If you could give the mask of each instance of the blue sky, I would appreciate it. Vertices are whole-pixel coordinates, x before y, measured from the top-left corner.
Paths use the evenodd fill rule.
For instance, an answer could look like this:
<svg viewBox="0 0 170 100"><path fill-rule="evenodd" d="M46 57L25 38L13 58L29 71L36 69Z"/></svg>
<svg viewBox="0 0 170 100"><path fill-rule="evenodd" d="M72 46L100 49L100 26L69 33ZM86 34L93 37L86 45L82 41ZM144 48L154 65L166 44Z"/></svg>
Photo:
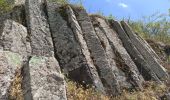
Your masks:
<svg viewBox="0 0 170 100"><path fill-rule="evenodd" d="M106 16L110 15L111 14L117 18L120 19L124 18L128 18L130 17L135 20L139 19L143 16L147 16L151 15L156 12L161 12L159 13L167 14L170 7L170 0L83 0L83 4L86 9L89 13L94 13L101 12ZM74 0L72 1L76 1L78 0Z"/></svg>

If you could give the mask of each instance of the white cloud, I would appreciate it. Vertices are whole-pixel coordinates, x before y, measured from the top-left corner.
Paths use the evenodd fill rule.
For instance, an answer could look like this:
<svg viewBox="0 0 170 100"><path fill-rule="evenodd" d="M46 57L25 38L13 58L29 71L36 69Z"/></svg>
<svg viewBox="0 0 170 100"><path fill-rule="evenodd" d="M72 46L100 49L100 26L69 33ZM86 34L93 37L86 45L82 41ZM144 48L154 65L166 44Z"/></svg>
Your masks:
<svg viewBox="0 0 170 100"><path fill-rule="evenodd" d="M120 3L117 5L124 8L128 8L128 5L124 3Z"/></svg>

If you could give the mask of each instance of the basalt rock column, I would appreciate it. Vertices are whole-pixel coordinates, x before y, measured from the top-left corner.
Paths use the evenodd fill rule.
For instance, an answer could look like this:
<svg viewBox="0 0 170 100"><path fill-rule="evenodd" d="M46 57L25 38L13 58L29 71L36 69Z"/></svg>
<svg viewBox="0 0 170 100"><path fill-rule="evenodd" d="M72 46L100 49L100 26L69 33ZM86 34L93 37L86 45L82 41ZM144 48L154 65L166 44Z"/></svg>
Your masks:
<svg viewBox="0 0 170 100"><path fill-rule="evenodd" d="M115 95L120 93L120 87L118 81L115 76L113 69L114 68L116 67L114 63L110 64L109 59L108 60L107 55L104 49L104 47L102 47L102 42L101 44L100 40L96 34L94 30L93 26L91 22L91 20L86 11L82 8L76 7L72 7L73 9L79 24L82 30L82 32L81 34L83 35L86 42L91 55L91 57L96 67L100 77L103 84L106 89L107 93Z"/></svg>
<svg viewBox="0 0 170 100"><path fill-rule="evenodd" d="M68 6L61 7L61 6L54 3L47 2L47 7L49 19L50 27L52 34L54 44L55 48L55 53L57 60L58 58L59 63L65 74L68 74L68 77L74 80L83 84L90 84L94 85L97 89L98 91L103 92L104 92L104 89L102 84L95 67L93 63L85 41L84 40L83 36L81 34L81 30L79 27L75 18L75 16L70 7Z"/></svg>
<svg viewBox="0 0 170 100"><path fill-rule="evenodd" d="M169 75L168 77L168 74L161 64L159 62L160 59L158 57L151 47L150 47L146 41L142 39L134 33L130 27L123 21L121 23L126 33L125 35L127 36L128 35L130 40L135 46L142 55L146 61L149 65L150 66L150 70L152 70L157 76L160 80L164 80L168 79Z"/></svg>
<svg viewBox="0 0 170 100"><path fill-rule="evenodd" d="M4 20L4 22L2 22L3 26L2 30L2 33L0 33L0 100L9 100L9 91L11 84L13 81L16 74L17 73L20 71L24 64L24 63L27 59L27 55L28 55L30 50L30 46L28 42L26 40L27 35L27 31L25 27L22 25L14 21L10 20Z"/></svg>
<svg viewBox="0 0 170 100"><path fill-rule="evenodd" d="M59 65L53 54L54 52L53 44L50 30L45 11L44 1L42 0L26 0L25 7L26 13L27 19L26 17L30 42L32 52L28 62L27 63L24 68L24 74L23 72L24 78L23 86L24 90L24 99L27 100L66 100L66 96L65 83L63 75L61 74Z"/></svg>
<svg viewBox="0 0 170 100"><path fill-rule="evenodd" d="M120 90L122 90L124 88L130 88L131 86L131 85L127 80L128 78L126 77L124 72L120 69L118 63L117 65L116 58L117 58L115 54L114 55L114 51L111 46L105 34L105 30L109 30L108 29L106 29L110 27L106 27L104 30L101 26L105 25L106 23L105 24L105 19L100 16L92 15L90 16L93 24L93 26L98 37L101 43L101 44L105 51L107 58L108 61L110 66L110 71L109 69L108 73L109 71L108 76L114 74L115 76L114 75L114 80L116 80L119 85Z"/></svg>
<svg viewBox="0 0 170 100"><path fill-rule="evenodd" d="M146 61L141 54L133 44L131 40L130 40L128 36L124 31L120 24L118 22L114 21L110 21L111 25L113 25L113 29L115 29L117 31L118 35L122 41L123 44L126 49L130 55L137 66L140 73L141 73L145 80L154 80L158 82L160 82L160 81L156 75L150 68L150 67Z"/></svg>
<svg viewBox="0 0 170 100"><path fill-rule="evenodd" d="M140 74L137 68L137 67L124 47L116 32L112 29L110 27L105 21L106 20L99 19L98 21L100 24L101 29L103 29L103 31L105 34L112 48L113 49L117 59L116 59L117 61L116 62L120 65L116 66L119 67L126 75L128 83L129 82L135 87L137 87L141 89L142 89L143 78Z"/></svg>

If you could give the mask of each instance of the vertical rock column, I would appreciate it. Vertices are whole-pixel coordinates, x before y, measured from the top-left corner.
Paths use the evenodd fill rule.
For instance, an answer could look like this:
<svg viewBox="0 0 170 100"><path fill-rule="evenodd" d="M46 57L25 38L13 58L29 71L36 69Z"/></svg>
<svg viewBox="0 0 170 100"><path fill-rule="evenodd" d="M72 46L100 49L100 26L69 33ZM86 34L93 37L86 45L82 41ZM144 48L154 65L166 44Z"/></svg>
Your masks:
<svg viewBox="0 0 170 100"><path fill-rule="evenodd" d="M61 67L66 75L67 73L68 75L68 77L78 82L85 84L90 84L94 85L97 89L98 91L103 92L104 92L104 89L102 84L95 67L91 58L90 59L90 54L87 47L86 42L85 42L83 37L81 34L81 30L78 25L74 15L70 7L66 6L62 7L61 6L54 3L51 3L47 1L47 7L49 19L50 27L52 34L54 44L55 48L55 55L59 62Z"/></svg>
<svg viewBox="0 0 170 100"><path fill-rule="evenodd" d="M20 72L22 67L23 67L25 61L27 61L27 55L29 55L30 47L29 42L26 41L27 33L27 32L26 28L22 25L14 21L10 20L3 20L5 21L1 23L3 26L1 31L3 32L1 33L0 34L0 100L9 100L9 92L11 84L14 80L16 73Z"/></svg>
<svg viewBox="0 0 170 100"><path fill-rule="evenodd" d="M24 99L27 100L66 100L66 94L64 78L60 71L60 68L58 63L54 56L54 49L52 41L51 33L49 27L49 25L47 21L47 17L45 11L44 1L42 0L26 0L25 7L26 13L27 19L26 17L27 23L29 36L31 48L31 57L29 58L29 62L27 62L26 66L25 64L23 76L24 75L23 89L24 87Z"/></svg>
<svg viewBox="0 0 170 100"><path fill-rule="evenodd" d="M115 21L111 21L111 25L113 25L113 29L115 29L117 31L118 35L122 41L123 45L126 49L132 58L138 68L139 72L141 73L145 80L154 80L158 82L160 82L160 81L156 75L150 68L148 64L141 54L133 44L126 33L125 33L123 29L119 23Z"/></svg>
<svg viewBox="0 0 170 100"><path fill-rule="evenodd" d="M131 45L134 45L141 54L147 63L148 63L149 67L150 70L153 71L160 80L164 80L168 79L168 74L161 64L159 62L161 61L159 61L160 59L153 50L148 44L147 42L135 34L132 30L128 25L128 24L123 21L121 23L126 33L124 35L128 36L130 37L126 37L131 41L132 41L133 44ZM128 41L123 41L126 42ZM123 33L122 31L121 33Z"/></svg>
<svg viewBox="0 0 170 100"><path fill-rule="evenodd" d="M110 65L109 63L109 59L108 61L107 56L103 47L102 46L100 41L95 32L92 24L90 18L87 13L83 8L79 8L73 7L74 12L76 16L76 18L81 28L81 33L83 36L87 44L88 48L90 52L91 57L98 72L101 80L108 94L116 95L120 93L120 87L113 71L113 68L117 66L113 65Z"/></svg>
<svg viewBox="0 0 170 100"><path fill-rule="evenodd" d="M103 29L103 31L105 34L112 48L115 52L116 58L118 59L116 59L117 61L116 62L118 63L118 67L126 74L127 80L128 81L135 87L139 87L138 88L142 89L143 78L140 74L137 68L137 67L124 47L123 46L123 45L117 34L114 30L113 31L105 20L98 19L98 21L100 24L101 29Z"/></svg>
<svg viewBox="0 0 170 100"><path fill-rule="evenodd" d="M120 85L122 91L122 88L130 88L131 86L132 85L128 82L127 78L128 79L125 74L121 69L119 66L119 64L117 64L116 59L117 58L115 54L114 55L114 51L111 46L106 36L106 35L105 31L110 29L109 27L105 27L104 30L102 26L105 25L106 25L105 19L101 17L94 15L92 15L91 18L93 24L94 30L95 28L96 33L100 40L103 47L104 48L107 55L107 60L108 58L109 63L111 66L112 67L110 71L113 71L114 75L115 73L115 78L118 82L119 86Z"/></svg>

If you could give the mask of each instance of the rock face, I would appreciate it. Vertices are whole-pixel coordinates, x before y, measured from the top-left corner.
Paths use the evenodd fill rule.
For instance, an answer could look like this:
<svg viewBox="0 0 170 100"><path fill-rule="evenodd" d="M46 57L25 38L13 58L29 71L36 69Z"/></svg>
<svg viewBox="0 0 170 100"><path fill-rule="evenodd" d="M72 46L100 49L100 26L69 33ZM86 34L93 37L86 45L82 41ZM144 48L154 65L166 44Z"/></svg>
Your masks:
<svg viewBox="0 0 170 100"><path fill-rule="evenodd" d="M148 62L149 67L148 69L152 70L160 80L164 80L168 78L168 76L165 69L163 67L159 62L160 59L159 58L153 50L148 44L147 42L135 34L133 32L130 28L126 23L122 21L123 22L121 22L124 29L126 33L129 37L130 41L132 41L133 44L141 54L145 60L146 62L147 64Z"/></svg>
<svg viewBox="0 0 170 100"><path fill-rule="evenodd" d="M119 66L120 69L124 71L125 75L129 75L130 78L128 79L129 83L130 81L134 82L131 84L138 87L141 89L142 89L142 85L143 79L140 75L138 70L136 66L131 58L124 47L123 46L115 31L110 28L108 24L107 24L105 20L103 20L100 18L97 19L100 24L100 26L108 39L108 42L109 40L111 47L112 45L112 49L116 52L117 60L117 61L120 65L120 63L123 65ZM121 62L122 61L124 62Z"/></svg>
<svg viewBox="0 0 170 100"><path fill-rule="evenodd" d="M66 100L66 96L65 83L63 75L61 73L59 65L53 54L54 52L53 44L51 34L47 20L47 17L45 11L44 1L42 0L37 1L33 0L27 0L25 5L27 18L26 17L27 22L27 26L29 34L30 43L31 47L31 55L24 67L23 77L24 75L23 85L24 99L27 100L40 100L38 99L45 100Z"/></svg>
<svg viewBox="0 0 170 100"><path fill-rule="evenodd" d="M0 15L0 88L0 100L8 100L10 86L17 72L21 72L23 78L22 83L23 100L67 100L64 75L68 78L83 85L85 87L88 85L95 87L96 91L106 94L113 95L120 95L123 89L138 89L142 90L143 88L142 84L146 81L155 81L161 83L169 79L167 72L161 65L161 60L159 57L148 44L145 40L135 34L127 23L123 22L120 23L113 20L108 20L100 16L96 15L89 16L84 9L73 5L62 5L52 1L44 0L23 0L22 5L25 1L25 5L17 6L10 12Z"/></svg>
<svg viewBox="0 0 170 100"><path fill-rule="evenodd" d="M85 82L85 84L92 84L97 87L97 89L103 92L104 92L103 86L91 58L90 59L90 54L87 47L86 43L81 33L81 29L76 20L75 21L75 16L72 10L69 6L64 8L61 8L51 3L47 2L48 15L49 17L50 26L52 33L54 43L55 47L55 52L56 56L59 60L60 65L63 69L65 73L69 74L69 77L73 79L74 80L81 82ZM66 12L62 12L61 10L65 8ZM68 26L69 24L70 26L70 27Z"/></svg>
<svg viewBox="0 0 170 100"><path fill-rule="evenodd" d="M3 100L8 100L9 95L8 92L9 89L12 81L14 80L15 75L22 67L24 63L24 61L26 61L27 56L26 56L28 52L26 51L30 51L29 43L26 42L27 31L25 27L14 21L10 20L7 20L3 22L4 26L1 34L0 35L0 71L0 99Z"/></svg>

